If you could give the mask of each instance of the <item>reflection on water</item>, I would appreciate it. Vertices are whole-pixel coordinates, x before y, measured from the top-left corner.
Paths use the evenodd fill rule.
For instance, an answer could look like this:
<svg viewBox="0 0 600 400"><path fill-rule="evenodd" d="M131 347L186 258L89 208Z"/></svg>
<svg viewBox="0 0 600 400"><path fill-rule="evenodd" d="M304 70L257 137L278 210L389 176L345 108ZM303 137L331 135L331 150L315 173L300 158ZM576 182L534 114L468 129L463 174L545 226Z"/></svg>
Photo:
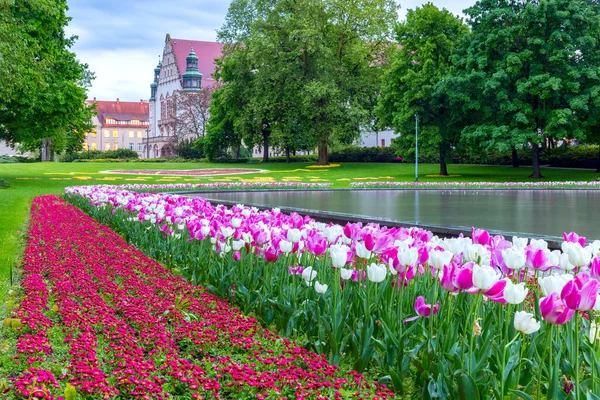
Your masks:
<svg viewBox="0 0 600 400"><path fill-rule="evenodd" d="M357 214L423 224L450 226L474 226L488 229L554 236L562 236L563 232L574 231L591 239L600 239L600 191L588 190L385 190L362 190L360 191L312 191L297 192L287 191L265 192L227 192L204 194L205 198L228 200L241 203L291 207Z"/></svg>

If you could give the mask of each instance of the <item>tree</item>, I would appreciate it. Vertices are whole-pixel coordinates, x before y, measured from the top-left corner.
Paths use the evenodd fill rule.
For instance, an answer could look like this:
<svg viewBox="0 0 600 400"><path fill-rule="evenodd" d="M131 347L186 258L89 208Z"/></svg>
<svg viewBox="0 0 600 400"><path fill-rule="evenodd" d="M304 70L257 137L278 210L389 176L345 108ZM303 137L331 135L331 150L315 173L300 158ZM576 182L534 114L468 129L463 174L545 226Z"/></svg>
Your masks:
<svg viewBox="0 0 600 400"><path fill-rule="evenodd" d="M219 39L226 43L225 64L228 58L237 58L240 65L247 66L236 76L231 76L231 81L221 77L226 85L238 79L246 79L247 85L241 93L243 97L236 127L248 133L261 132L264 148L268 145L267 139L283 140L278 145L289 150L292 146L311 144L319 147L319 164L328 164L327 148L335 140L350 142L360 134L360 126L368 117L366 96L373 88L372 84L377 81L372 76L379 66L377 61L378 49L388 43L391 23L395 17L396 6L392 0L363 0L350 3L340 0L233 0L225 24L219 32ZM296 135L305 136L300 141L293 139ZM245 133L244 141L251 138ZM247 71L251 71L251 76L247 78Z"/></svg>
<svg viewBox="0 0 600 400"><path fill-rule="evenodd" d="M542 0L538 1L496 0L481 0L465 11L472 28L472 36L455 58L459 71L446 92L470 119L475 115L479 117L469 123L463 134L463 139L471 146L485 150L514 148L528 145L532 150L533 169L532 178L542 178L538 152L548 144L564 138L583 138L589 126L585 121L593 96L590 87L598 84L598 64L593 65L598 59L599 19L594 0Z"/></svg>
<svg viewBox="0 0 600 400"><path fill-rule="evenodd" d="M45 159L48 159L52 149L58 151L71 147L75 149L80 148L85 132L90 130L93 107L86 104L86 91L94 75L87 70L87 65L79 63L69 50L77 37L66 37L64 31L69 19L66 15L67 5L65 0L28 0L13 2L0 2L0 139L10 142L20 142L25 149L41 149Z"/></svg>
<svg viewBox="0 0 600 400"><path fill-rule="evenodd" d="M204 138L206 135L206 128L209 118L209 107L211 95L215 89L214 85L209 87L205 87L198 91L176 91L174 95L174 99L176 111L176 136L180 138L192 139Z"/></svg>
<svg viewBox="0 0 600 400"><path fill-rule="evenodd" d="M443 93L436 91L436 85L452 71L451 57L455 48L468 32L467 26L458 18L445 9L440 10L430 2L419 8L408 10L406 21L400 23L395 26L395 33L399 48L396 52L392 65L385 75L381 100L377 110L383 122L402 134L396 141L401 148L413 150L415 146L415 138L413 134L415 127L415 116L419 117L421 127L419 141L422 146L437 149L440 160L440 175L448 175L446 159L450 156L451 146L455 145L460 137L460 130L453 122L453 110L449 105L446 97Z"/></svg>
<svg viewBox="0 0 600 400"><path fill-rule="evenodd" d="M209 109L209 113L210 117L207 126L207 134L204 141L196 140L195 144L202 147L206 155L211 161L224 156L229 148L240 149L242 138L235 130L234 126L235 120L234 114L236 109L230 106L232 101L234 85L226 85L216 89L212 94Z"/></svg>

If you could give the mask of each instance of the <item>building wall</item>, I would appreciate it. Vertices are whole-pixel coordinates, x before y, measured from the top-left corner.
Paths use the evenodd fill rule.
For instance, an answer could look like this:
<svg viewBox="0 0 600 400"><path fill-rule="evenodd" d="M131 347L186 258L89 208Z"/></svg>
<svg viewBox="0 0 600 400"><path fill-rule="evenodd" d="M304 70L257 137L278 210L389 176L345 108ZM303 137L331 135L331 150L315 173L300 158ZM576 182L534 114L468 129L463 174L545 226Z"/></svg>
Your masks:
<svg viewBox="0 0 600 400"><path fill-rule="evenodd" d="M116 126L103 126L96 115L91 119L94 126L92 131L87 133L83 145L83 150L97 150L101 151L122 149L121 148L131 149L137 152L140 158L144 158L145 154L143 153L144 141L146 134L146 128L138 126L126 126L122 125Z"/></svg>
<svg viewBox="0 0 600 400"><path fill-rule="evenodd" d="M0 156L8 156L23 155L23 154L10 147L5 141L1 140L0 141Z"/></svg>
<svg viewBox="0 0 600 400"><path fill-rule="evenodd" d="M391 144L391 140L398 136L392 130L385 130L377 133L373 132L363 132L357 142L357 145L361 147L389 147Z"/></svg>

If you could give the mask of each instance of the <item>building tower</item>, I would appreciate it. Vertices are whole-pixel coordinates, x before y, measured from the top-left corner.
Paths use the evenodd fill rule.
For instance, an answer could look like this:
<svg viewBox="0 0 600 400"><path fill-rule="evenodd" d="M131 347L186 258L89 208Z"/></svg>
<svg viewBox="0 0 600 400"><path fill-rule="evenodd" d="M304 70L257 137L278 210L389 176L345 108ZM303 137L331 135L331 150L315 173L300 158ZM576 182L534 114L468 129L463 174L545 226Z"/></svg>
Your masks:
<svg viewBox="0 0 600 400"><path fill-rule="evenodd" d="M182 87L183 91L196 91L201 90L202 78L203 75L199 72L198 67L198 58L195 53L192 47L190 52L186 58L186 71L182 75Z"/></svg>

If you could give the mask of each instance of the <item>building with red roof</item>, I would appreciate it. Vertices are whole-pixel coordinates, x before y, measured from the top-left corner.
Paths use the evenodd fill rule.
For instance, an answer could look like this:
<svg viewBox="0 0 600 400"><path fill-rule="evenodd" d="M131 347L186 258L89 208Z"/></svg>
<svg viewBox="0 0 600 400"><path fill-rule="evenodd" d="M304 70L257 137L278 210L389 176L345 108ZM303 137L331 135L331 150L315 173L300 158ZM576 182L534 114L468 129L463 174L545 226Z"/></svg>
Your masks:
<svg viewBox="0 0 600 400"><path fill-rule="evenodd" d="M97 114L92 119L95 129L87 133L85 141L83 144L83 150L99 150L103 151L127 148L137 152L140 158L144 156L143 149L144 143L144 139L147 135L149 126L149 102L144 100L137 102L124 102L117 99L113 101L98 100L95 98L87 102L91 104L95 102Z"/></svg>
<svg viewBox="0 0 600 400"><path fill-rule="evenodd" d="M167 33L161 61L154 70L154 80L151 85L151 96L149 102L149 128L147 140L144 149L144 156L150 158L174 156L174 145L185 136L178 128L178 116L182 113L178 106L178 97L192 94L206 88L211 88L215 86L216 82L212 76L215 68L215 59L220 57L223 45L221 43L180 39L174 39ZM190 139L194 138L194 134L190 132Z"/></svg>

